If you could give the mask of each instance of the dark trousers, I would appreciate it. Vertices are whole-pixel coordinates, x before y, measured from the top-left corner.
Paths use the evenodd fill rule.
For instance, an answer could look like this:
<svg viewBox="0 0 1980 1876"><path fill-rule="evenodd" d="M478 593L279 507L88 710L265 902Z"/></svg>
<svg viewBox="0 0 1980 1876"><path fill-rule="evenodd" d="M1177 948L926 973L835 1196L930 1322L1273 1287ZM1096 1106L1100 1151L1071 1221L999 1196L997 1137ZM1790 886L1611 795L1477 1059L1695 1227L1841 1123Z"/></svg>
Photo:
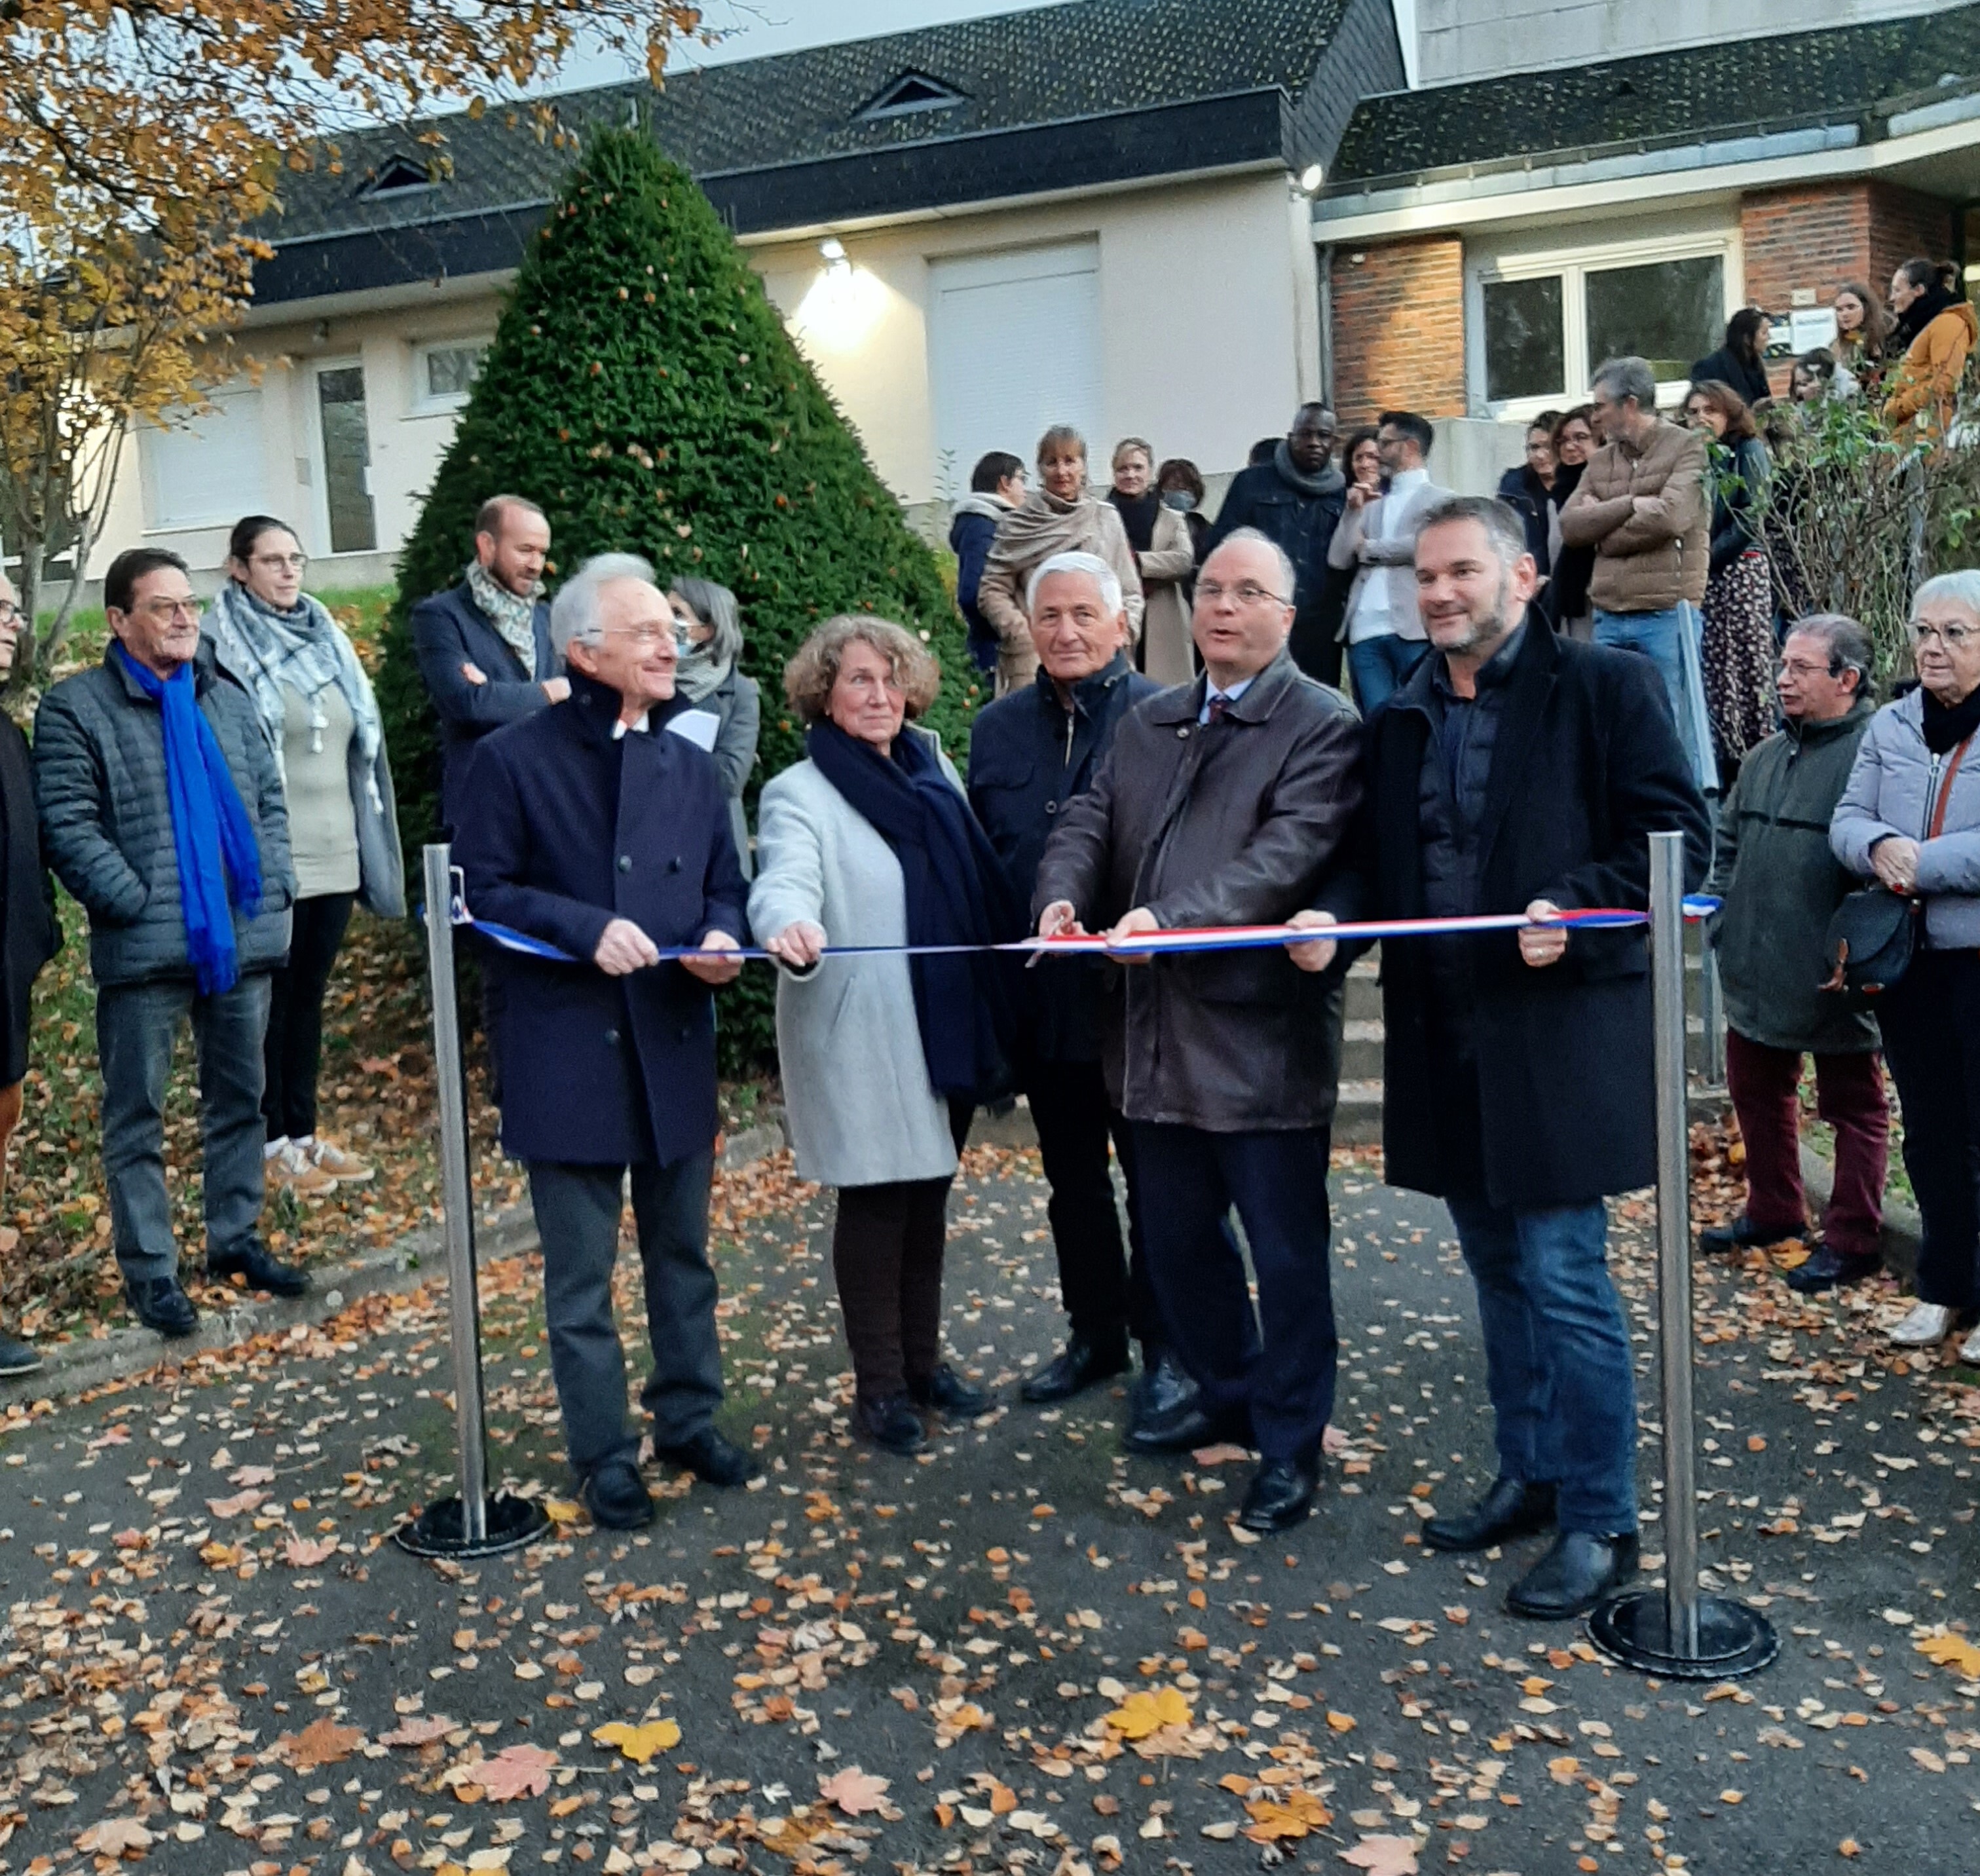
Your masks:
<svg viewBox="0 0 1980 1876"><path fill-rule="evenodd" d="M571 1466L582 1477L609 1459L636 1457L639 1435L627 1427L626 1368L611 1299L627 1169L623 1167L535 1161L528 1166L532 1200L543 1250L547 1336ZM723 1398L723 1373L715 1317L718 1287L706 1251L713 1154L712 1147L665 1166L637 1165L630 1173L653 1367L640 1396L660 1446L681 1444L705 1428Z"/></svg>
<svg viewBox="0 0 1980 1876"><path fill-rule="evenodd" d="M1726 1039L1728 1087L1745 1147L1748 1217L1753 1225L1768 1233L1794 1234L1806 1229L1806 1202L1800 1174L1799 1082L1802 1058L1801 1052L1768 1047L1729 1029ZM1875 1255L1880 1250L1882 1197L1888 1167L1890 1112L1875 1053L1868 1050L1814 1055L1819 1117L1835 1129L1835 1185L1825 1220L1826 1242L1842 1255Z"/></svg>
<svg viewBox="0 0 1980 1876"><path fill-rule="evenodd" d="M1903 1156L1922 1217L1922 1240L1916 1276L1919 1300L1963 1311L1980 1304L1980 951L1919 951L1900 982L1882 995L1877 1011L1888 1063L1899 1094L1904 1125Z"/></svg>
<svg viewBox="0 0 1980 1876"><path fill-rule="evenodd" d="M1315 1463L1334 1403L1338 1346L1331 1295L1331 1219L1327 1188L1330 1136L1327 1129L1218 1134L1178 1125L1138 1121L1132 1124L1150 1275L1170 1343L1201 1389L1213 1414L1248 1409L1255 1443L1265 1459ZM1234 1205L1245 1232L1257 1280L1258 1309L1254 1311L1242 1257L1223 1227Z"/></svg>
<svg viewBox="0 0 1980 1876"><path fill-rule="evenodd" d="M869 1401L891 1398L932 1375L941 1361L941 1318L946 1200L955 1176L878 1184L839 1188L832 1247L834 1272L859 1396ZM951 1124L959 1153L973 1113L970 1104L951 1101Z"/></svg>
<svg viewBox="0 0 1980 1876"><path fill-rule="evenodd" d="M355 901L354 893L325 895L299 899L294 906L291 941L287 963L271 974L270 1011L264 1046L264 1083L262 1105L269 1140L310 1137L315 1133L324 996Z"/></svg>
<svg viewBox="0 0 1980 1876"><path fill-rule="evenodd" d="M100 987L96 998L96 1023L102 1087L102 1153L118 1262L128 1280L143 1282L176 1275L178 1257L165 1176L163 1107L178 1032L189 1018L198 1063L207 1255L229 1257L254 1247L263 1199L262 1044L269 1004L269 974L255 971L218 995L199 996L191 977Z"/></svg>
<svg viewBox="0 0 1980 1876"><path fill-rule="evenodd" d="M1117 1344L1130 1334L1145 1346L1160 1341L1159 1319L1148 1277L1135 1174L1133 1131L1124 1116L1111 1108L1104 1076L1098 1062L1045 1064L1027 1077L1027 1093L1050 1192L1047 1213L1054 1237L1063 1300L1073 1333L1101 1346ZM1109 1157L1110 1138L1128 1187L1128 1248L1125 1250Z"/></svg>

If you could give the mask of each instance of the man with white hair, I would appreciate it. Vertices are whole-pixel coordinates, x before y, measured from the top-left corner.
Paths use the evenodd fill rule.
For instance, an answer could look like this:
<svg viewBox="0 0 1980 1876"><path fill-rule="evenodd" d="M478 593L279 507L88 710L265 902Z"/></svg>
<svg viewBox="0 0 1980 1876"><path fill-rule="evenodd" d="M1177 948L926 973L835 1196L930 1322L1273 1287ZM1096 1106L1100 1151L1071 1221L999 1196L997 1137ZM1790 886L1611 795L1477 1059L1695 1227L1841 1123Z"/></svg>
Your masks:
<svg viewBox="0 0 1980 1876"><path fill-rule="evenodd" d="M570 1459L586 1503L600 1526L630 1529L651 1521L653 1502L638 1471L639 1435L626 1426L626 1376L610 1290L629 1168L655 1366L642 1394L659 1459L718 1485L741 1484L756 1468L713 1423L723 1388L706 1233L717 1118L713 987L736 975L746 895L720 778L710 755L655 720L673 694L677 652L672 612L645 560L613 553L587 560L556 596L550 636L570 676L570 699L490 734L476 755L474 788L460 802L457 852L472 911L556 948L562 961L498 951L490 961L503 986L493 1034L505 1151L527 1164L543 1250L547 1332ZM703 955L663 961L660 951L684 946Z"/></svg>
<svg viewBox="0 0 1980 1876"><path fill-rule="evenodd" d="M1166 1332L1202 1395L1166 1424L1143 1424L1128 1443L1138 1451L1191 1447L1224 1436L1255 1441L1261 1457L1238 1516L1250 1531L1277 1531L1303 1520L1312 1506L1338 1359L1329 1283L1328 1137L1337 1094L1342 994L1338 974L1306 977L1277 948L1161 958L1128 971L1123 1110L1133 1124L1136 1176L1151 1275ZM1282 548L1255 530L1236 529L1207 557L1197 580L1192 629L1204 674L1144 703L1127 718L1094 785L1059 812L1032 893L1040 935L1101 928L1115 943L1166 928L1273 924L1329 893L1362 796L1362 726L1344 698L1303 675L1287 649L1294 616L1293 569ZM1224 1228L1234 1205L1244 1225L1257 1275L1260 1306L1254 1313L1243 1259Z"/></svg>
<svg viewBox="0 0 1980 1876"><path fill-rule="evenodd" d="M1135 1416L1172 1409L1191 1385L1166 1353L1143 1256L1131 1131L1121 1111L1121 1039L1118 977L1100 961L1065 961L1024 975L1017 1071L1031 1107L1051 1194L1048 1208L1070 1336L1064 1351L1022 1385L1022 1397L1033 1404L1057 1403L1128 1369L1130 1338L1141 1344L1144 1374L1135 1398ZM1028 907L1039 863L1058 815L1091 786L1124 716L1162 687L1132 669L1131 636L1118 574L1099 556L1069 550L1044 559L1028 579L1025 610L1039 667L1032 681L983 709L972 727L968 785L972 808L1005 865L1015 894ZM1125 1253L1110 1166L1110 1137L1128 1183L1130 1257Z"/></svg>

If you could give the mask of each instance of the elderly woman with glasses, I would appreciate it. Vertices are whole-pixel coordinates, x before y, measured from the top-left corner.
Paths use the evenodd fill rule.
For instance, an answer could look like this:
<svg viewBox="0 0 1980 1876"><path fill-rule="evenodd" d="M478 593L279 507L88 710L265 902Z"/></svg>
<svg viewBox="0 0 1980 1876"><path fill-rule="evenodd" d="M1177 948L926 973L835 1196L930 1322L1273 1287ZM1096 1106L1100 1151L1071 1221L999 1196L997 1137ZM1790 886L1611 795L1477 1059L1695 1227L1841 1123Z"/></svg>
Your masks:
<svg viewBox="0 0 1980 1876"><path fill-rule="evenodd" d="M1916 950L1902 978L1879 998L1878 1013L1886 1058L1897 1085L1904 1121L1904 1157L1923 1220L1916 1305L1889 1333L1899 1346L1931 1347L1980 1310L1980 762L1972 747L1980 723L1980 570L1965 569L1927 579L1913 599L1909 632L1920 687L1881 709L1869 725L1831 825L1831 847L1845 868L1917 903ZM1980 1329L1965 1337L1961 1358L1980 1361Z"/></svg>
<svg viewBox="0 0 1980 1876"><path fill-rule="evenodd" d="M861 1433L889 1451L912 1455L926 1444L921 1409L966 1419L986 1410L990 1400L941 1357L941 1301L946 1200L974 1104L1003 1086L1010 1044L998 959L981 951L905 956L902 946L970 947L1022 936L1022 911L935 736L912 722L935 698L939 669L915 637L899 625L864 615L839 616L818 627L786 669L786 696L806 727L806 759L773 778L759 798L759 873L749 898L751 926L780 966L776 1027L786 1111L799 1177L839 1188L832 1258L856 1387L855 1420Z"/></svg>
<svg viewBox="0 0 1980 1876"><path fill-rule="evenodd" d="M273 975L264 1057L268 1178L307 1197L372 1179L374 1169L317 1130L317 1091L324 1005L329 981L354 905L391 919L405 916L401 852L381 719L370 682L350 641L322 603L303 589L307 560L294 532L271 516L248 516L234 527L226 573L207 623L221 669L237 680L252 700L283 779L297 889L289 958Z"/></svg>

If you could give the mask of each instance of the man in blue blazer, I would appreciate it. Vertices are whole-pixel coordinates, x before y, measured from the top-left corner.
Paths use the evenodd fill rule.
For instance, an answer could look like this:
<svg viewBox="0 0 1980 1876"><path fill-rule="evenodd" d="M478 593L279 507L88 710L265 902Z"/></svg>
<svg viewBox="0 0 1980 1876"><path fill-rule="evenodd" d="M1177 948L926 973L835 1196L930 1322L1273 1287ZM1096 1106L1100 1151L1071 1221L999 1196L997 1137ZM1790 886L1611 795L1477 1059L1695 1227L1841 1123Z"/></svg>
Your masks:
<svg viewBox="0 0 1980 1876"><path fill-rule="evenodd" d="M451 828L469 756L479 741L492 730L566 698L570 690L552 645L549 607L540 596L551 536L548 522L537 504L514 495L495 495L483 504L476 520L475 554L459 585L418 602L410 615L415 657L440 728L442 820Z"/></svg>
<svg viewBox="0 0 1980 1876"><path fill-rule="evenodd" d="M569 666L570 700L490 735L475 757L473 790L462 800L456 851L473 913L556 948L562 961L496 950L491 964L501 984L493 1033L505 1151L527 1164L543 1255L547 1332L569 1453L586 1504L600 1526L630 1529L651 1521L653 1505L637 1470L638 1434L627 1426L626 1376L610 1290L629 1168L655 1366L642 1394L659 1458L718 1485L741 1484L756 1468L712 1423L723 1388L706 1234L717 1115L713 987L736 975L746 896L724 791L711 756L661 725L673 691L676 652L672 613L647 563L626 554L590 559L557 595L551 638ZM705 955L662 962L659 950L685 945Z"/></svg>

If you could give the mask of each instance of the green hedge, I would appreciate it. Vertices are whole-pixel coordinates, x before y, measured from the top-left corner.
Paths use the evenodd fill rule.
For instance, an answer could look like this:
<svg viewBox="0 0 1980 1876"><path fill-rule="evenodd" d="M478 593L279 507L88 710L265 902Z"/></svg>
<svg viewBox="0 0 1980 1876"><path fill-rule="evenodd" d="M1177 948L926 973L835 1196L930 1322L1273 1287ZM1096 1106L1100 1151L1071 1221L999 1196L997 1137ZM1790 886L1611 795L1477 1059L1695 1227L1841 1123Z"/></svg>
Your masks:
<svg viewBox="0 0 1980 1876"><path fill-rule="evenodd" d="M525 259L470 399L405 551L380 683L408 854L433 835L438 799L432 719L411 656L407 615L417 597L457 583L472 550L472 518L490 493L513 492L540 502L553 525L554 572L602 551L637 551L669 574L693 573L737 591L746 635L745 668L763 687L763 727L756 784L801 757L801 731L782 704L783 665L818 622L841 611L871 611L909 625L929 641L945 673L941 698L927 720L959 752L978 695L963 629L932 550L914 533L865 458L859 440L800 355L722 221L688 174L640 133L613 131L593 143ZM726 1069L750 1071L774 1063L769 974L754 967L722 998Z"/></svg>

